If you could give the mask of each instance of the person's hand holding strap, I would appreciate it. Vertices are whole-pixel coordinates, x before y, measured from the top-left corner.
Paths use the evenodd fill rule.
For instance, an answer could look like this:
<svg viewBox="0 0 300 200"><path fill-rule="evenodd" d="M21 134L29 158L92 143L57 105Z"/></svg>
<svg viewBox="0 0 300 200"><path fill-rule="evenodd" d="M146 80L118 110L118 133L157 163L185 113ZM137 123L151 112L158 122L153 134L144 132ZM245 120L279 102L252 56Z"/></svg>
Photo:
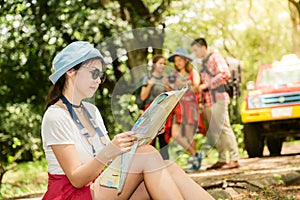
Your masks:
<svg viewBox="0 0 300 200"><path fill-rule="evenodd" d="M201 84L198 86L198 89L199 93L206 92L209 88L209 86L205 83Z"/></svg>
<svg viewBox="0 0 300 200"><path fill-rule="evenodd" d="M112 141L109 142L95 157L98 161L104 164L106 164L111 160L120 155L123 153L130 151L131 148L134 143L137 139L134 132L130 131L128 132L126 132L115 135Z"/></svg>

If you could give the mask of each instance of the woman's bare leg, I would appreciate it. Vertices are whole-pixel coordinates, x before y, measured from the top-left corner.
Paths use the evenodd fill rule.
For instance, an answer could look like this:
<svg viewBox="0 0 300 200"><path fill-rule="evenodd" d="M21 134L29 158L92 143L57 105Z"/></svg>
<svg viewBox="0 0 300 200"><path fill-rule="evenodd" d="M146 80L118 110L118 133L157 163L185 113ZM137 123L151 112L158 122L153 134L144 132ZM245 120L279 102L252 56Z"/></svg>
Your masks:
<svg viewBox="0 0 300 200"><path fill-rule="evenodd" d="M144 182L142 182L134 192L130 198L130 200L150 200L151 198L149 193L148 192Z"/></svg>
<svg viewBox="0 0 300 200"><path fill-rule="evenodd" d="M185 133L188 140L188 144L190 145L190 151L189 151L192 156L194 156L196 153L196 144L194 138L194 126L189 124L188 124L186 125L185 126Z"/></svg>
<svg viewBox="0 0 300 200"><path fill-rule="evenodd" d="M94 199L129 199L135 191L140 192L139 194L135 194L134 196L137 200L139 195L142 198L147 198L148 192L152 199L161 199L162 197L165 199L184 199L166 167L165 163L160 155L157 150L153 147L149 145L145 145L138 148L137 152L134 156L131 167L126 179L124 187L121 193L119 195L116 189L100 186L99 182L101 177L96 180L93 186L93 191ZM144 190L137 190L138 187L143 181L147 190L143 191L149 191L145 194L140 193Z"/></svg>
<svg viewBox="0 0 300 200"><path fill-rule="evenodd" d="M165 161L168 170L176 184L179 189L185 200L208 200L215 199L207 192L193 180L179 167L174 163L170 161ZM130 199L131 200L146 200L151 199L143 182L142 182L137 189Z"/></svg>
<svg viewBox="0 0 300 200"><path fill-rule="evenodd" d="M191 145L191 144L186 141L183 137L181 131L182 125L177 123L172 125L172 131L171 129L172 138L174 138L174 140L186 150L192 155L195 155L195 151Z"/></svg>
<svg viewBox="0 0 300 200"><path fill-rule="evenodd" d="M177 165L171 161L165 161L167 166L168 166L168 170L184 198L186 200L213 200L214 198L200 186L193 180Z"/></svg>

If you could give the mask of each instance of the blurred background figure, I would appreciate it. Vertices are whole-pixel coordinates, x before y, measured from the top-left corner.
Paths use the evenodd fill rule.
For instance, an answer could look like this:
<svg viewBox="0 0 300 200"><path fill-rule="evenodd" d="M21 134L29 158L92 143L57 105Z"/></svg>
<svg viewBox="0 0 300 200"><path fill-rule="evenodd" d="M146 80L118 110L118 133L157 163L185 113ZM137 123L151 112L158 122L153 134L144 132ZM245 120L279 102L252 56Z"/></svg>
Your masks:
<svg viewBox="0 0 300 200"><path fill-rule="evenodd" d="M190 157L187 164L186 169L187 172L191 172L199 170L201 166L202 155L196 152L196 144L194 139L194 135L198 129L199 111L198 98L196 94L198 93L198 87L200 83L200 78L199 73L191 66L192 58L190 58L187 51L182 48L178 48L168 59L168 61L173 62L176 70L175 74L173 76L169 76L169 80L170 88L175 89L179 89L188 84L189 90L185 94L180 102L174 110L172 117L172 129L171 133L174 140L190 153Z"/></svg>
<svg viewBox="0 0 300 200"><path fill-rule="evenodd" d="M162 76L165 69L165 65L166 63L165 59L162 55L158 54L153 56L152 61L153 65L152 66L151 72L145 76L144 77L142 81L142 86L140 96L141 101L143 101L145 105L144 110L148 108L152 101L160 94L166 91L170 91L167 85L167 82L168 84L167 77ZM171 123L170 118L169 118L166 123L165 128L166 126L165 131L157 136L152 142L151 144L156 147L156 142L158 145L163 159L169 159L168 148L167 144L168 144L170 138L171 132L170 134Z"/></svg>
<svg viewBox="0 0 300 200"><path fill-rule="evenodd" d="M197 38L191 45L194 53L197 57L202 59L201 78L203 82L199 87L199 92L203 94L204 100L204 115L209 124L209 127L207 135L207 144L204 144L205 149L201 147L201 152L207 152L207 146L213 147L215 145L219 155L218 161L207 169L230 169L239 167L238 158L238 148L235 136L231 127L228 110L228 105L230 102L229 94L225 90L226 81L230 78L230 72L228 66L223 56L216 52L210 52L207 47L207 41L203 38ZM226 152L229 151L229 161L227 162Z"/></svg>

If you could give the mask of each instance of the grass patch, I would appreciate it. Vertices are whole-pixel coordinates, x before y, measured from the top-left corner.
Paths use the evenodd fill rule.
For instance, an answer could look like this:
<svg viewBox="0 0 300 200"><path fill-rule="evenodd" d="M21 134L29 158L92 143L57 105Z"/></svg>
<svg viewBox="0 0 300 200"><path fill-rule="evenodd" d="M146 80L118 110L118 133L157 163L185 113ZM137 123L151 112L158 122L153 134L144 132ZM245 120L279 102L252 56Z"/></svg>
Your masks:
<svg viewBox="0 0 300 200"><path fill-rule="evenodd" d="M18 164L17 167L12 170L7 172L4 176L2 185L0 189L0 199L17 197L35 194L36 193L44 193L47 188L47 163L45 159L40 160L42 161L27 162Z"/></svg>
<svg viewBox="0 0 300 200"><path fill-rule="evenodd" d="M282 191L276 187L272 187L274 186L266 188L265 189L261 191L255 199L258 200L296 200L296 196L293 194L291 194L291 191L287 192Z"/></svg>

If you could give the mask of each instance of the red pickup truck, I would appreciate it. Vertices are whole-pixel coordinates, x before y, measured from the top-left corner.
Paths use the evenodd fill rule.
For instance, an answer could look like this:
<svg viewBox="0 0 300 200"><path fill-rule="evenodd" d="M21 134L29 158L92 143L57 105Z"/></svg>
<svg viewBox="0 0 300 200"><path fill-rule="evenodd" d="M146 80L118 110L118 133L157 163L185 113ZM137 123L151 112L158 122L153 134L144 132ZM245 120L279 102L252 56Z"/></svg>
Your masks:
<svg viewBox="0 0 300 200"><path fill-rule="evenodd" d="M265 140L271 155L280 155L283 142L287 136L298 138L300 135L300 59L294 54L289 54L282 57L281 61L277 61L272 64L262 66L260 69L255 83L250 81L247 85L248 93L243 102L241 108L241 113L242 121L244 124L244 137L245 147L248 153L249 157L259 157L263 156L263 151Z"/></svg>

